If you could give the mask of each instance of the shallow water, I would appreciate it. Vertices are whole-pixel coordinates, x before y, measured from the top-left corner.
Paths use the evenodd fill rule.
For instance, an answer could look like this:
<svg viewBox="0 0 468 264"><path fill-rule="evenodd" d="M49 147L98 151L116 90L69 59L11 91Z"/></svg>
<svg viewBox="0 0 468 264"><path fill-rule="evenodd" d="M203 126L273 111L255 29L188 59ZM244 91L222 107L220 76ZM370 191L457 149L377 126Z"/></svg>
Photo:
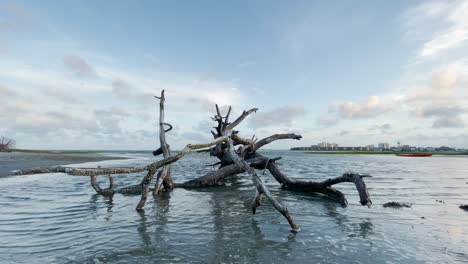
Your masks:
<svg viewBox="0 0 468 264"><path fill-rule="evenodd" d="M359 205L359 198L353 184L345 183L335 186L346 194L350 205L346 208L319 196L299 194L281 190L273 178L266 172L262 177L276 197L287 206L301 229L297 235L292 235L285 219L266 201L252 216L249 204L255 192L248 176L239 176L228 180L225 187L196 190L177 189L168 195L149 200L144 213L137 213L134 209L140 197L116 194L112 199L96 195L90 186L88 178L61 174L50 174L0 178L0 263L126 263L130 262L185 263L367 263L466 263L468 259L468 213L458 208L461 203L468 203L468 157L452 157L408 158L391 156L361 155L314 155L286 151L264 153L271 157L282 156L280 163L284 172L291 177L309 180L320 180L341 175L346 170L374 175L366 180L374 204L371 209ZM195 153L173 165L175 181L181 182L201 175L212 168L203 166L216 160L207 160L207 153ZM135 159L82 164L76 166L116 166L146 164L153 159L150 155L139 153L124 154ZM117 186L139 183L142 177L141 173L115 177ZM412 202L412 208L399 209L383 208L382 204L391 201Z"/></svg>

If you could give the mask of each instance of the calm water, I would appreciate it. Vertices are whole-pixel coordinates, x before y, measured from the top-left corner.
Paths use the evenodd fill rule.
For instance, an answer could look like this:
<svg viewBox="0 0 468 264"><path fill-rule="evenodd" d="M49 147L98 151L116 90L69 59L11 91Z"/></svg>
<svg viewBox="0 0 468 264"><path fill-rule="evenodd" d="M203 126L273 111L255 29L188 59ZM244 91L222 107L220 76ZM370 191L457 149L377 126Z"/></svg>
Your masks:
<svg viewBox="0 0 468 264"><path fill-rule="evenodd" d="M262 176L276 197L288 207L302 231L295 236L290 235L288 223L266 201L253 217L249 205L255 191L247 175L228 180L225 187L193 191L177 189L167 196L149 200L144 213L137 213L134 209L140 197L116 194L112 199L95 195L89 184L89 178L55 174L10 177L0 179L0 263L126 263L130 262L185 263L366 263L468 263L468 213L458 208L461 203L468 203L468 157L407 158L390 156L342 155L311 155L289 152L268 152L269 157L282 156L281 167L291 177L312 180L322 180L328 177L335 177L348 170L374 175L367 182L374 205L371 209L359 205L357 192L351 183L340 184L336 187L346 193L350 205L346 208L321 197L282 191L268 172ZM206 160L207 154L195 153L174 165L174 179L179 182L199 176L209 170L204 165L216 160ZM136 159L91 163L84 166L111 166L148 163L152 158L148 155L135 153L127 155ZM117 186L138 183L143 175L136 174L116 177ZM382 204L389 201L412 202L413 208L399 209L382 208Z"/></svg>

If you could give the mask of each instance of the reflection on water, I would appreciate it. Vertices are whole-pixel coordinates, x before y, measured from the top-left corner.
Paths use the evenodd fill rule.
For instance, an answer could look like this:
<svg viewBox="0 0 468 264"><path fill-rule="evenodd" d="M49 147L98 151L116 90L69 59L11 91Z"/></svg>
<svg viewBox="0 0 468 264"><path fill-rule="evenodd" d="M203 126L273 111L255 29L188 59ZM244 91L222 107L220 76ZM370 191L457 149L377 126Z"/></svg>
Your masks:
<svg viewBox="0 0 468 264"><path fill-rule="evenodd" d="M299 234L291 234L287 222L266 201L253 217L249 204L254 190L247 175L226 180L225 187L194 190L178 189L149 200L145 211L139 213L134 210L140 197L117 194L112 197L105 197L95 194L86 178L54 174L1 178L0 186L0 263L36 263L47 262L70 263L126 263L130 262L149 263L259 263L311 263L464 263L468 257L468 232L466 228L468 213L458 209L458 205L468 201L468 159L464 157L435 157L424 159L413 159L384 156L309 155L293 152L267 153L271 156L283 156L282 167L290 177L311 180L322 180L326 177L338 176L346 170L373 174L367 181L374 205L371 209L359 205L359 198L353 184L341 184L336 186L346 194L350 205L345 208L318 195L307 195L282 191L268 173L262 176L274 195L288 207L302 230ZM174 165L175 180L180 181L195 178L208 169L203 165L212 162L203 154L193 154ZM133 153L134 160L103 162L84 165L118 166L147 163L152 157ZM116 176L116 185L120 186L133 184L141 180L142 174ZM411 202L414 208L397 210L382 208L382 204L389 201Z"/></svg>

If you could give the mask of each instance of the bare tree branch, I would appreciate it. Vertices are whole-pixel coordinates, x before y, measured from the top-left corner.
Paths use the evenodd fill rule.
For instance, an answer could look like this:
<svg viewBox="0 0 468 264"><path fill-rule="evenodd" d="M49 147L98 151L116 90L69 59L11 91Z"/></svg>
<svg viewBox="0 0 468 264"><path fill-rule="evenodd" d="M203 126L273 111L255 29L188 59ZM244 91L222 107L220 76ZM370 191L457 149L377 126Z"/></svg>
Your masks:
<svg viewBox="0 0 468 264"><path fill-rule="evenodd" d="M243 121L246 117L252 113L257 111L259 109L257 108L253 108L247 111L243 111L243 112L235 121L230 124L226 126L225 130L231 130L233 129Z"/></svg>
<svg viewBox="0 0 468 264"><path fill-rule="evenodd" d="M288 133L290 134L275 134L273 135L258 141L255 145L253 149L254 151L257 150L265 145L266 145L274 141L282 139L292 139L299 140L303 137L300 135L299 135L292 133Z"/></svg>

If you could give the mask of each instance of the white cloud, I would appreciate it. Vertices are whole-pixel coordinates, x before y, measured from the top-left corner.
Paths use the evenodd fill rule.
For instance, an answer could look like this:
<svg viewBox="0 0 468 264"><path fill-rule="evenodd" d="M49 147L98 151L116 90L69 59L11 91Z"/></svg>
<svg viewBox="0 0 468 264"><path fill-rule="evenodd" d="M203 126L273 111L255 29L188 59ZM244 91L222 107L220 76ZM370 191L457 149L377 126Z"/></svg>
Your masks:
<svg viewBox="0 0 468 264"><path fill-rule="evenodd" d="M94 78L98 77L98 75L95 70L84 58L78 56L72 55L74 56L65 56L63 59L63 63L66 68L78 77L83 78Z"/></svg>
<svg viewBox="0 0 468 264"><path fill-rule="evenodd" d="M337 113L341 118L348 119L365 119L375 117L384 113L390 110L388 106L384 104L379 96L370 96L366 102L361 103L357 103L349 101L345 102L339 102L334 105L335 109Z"/></svg>
<svg viewBox="0 0 468 264"><path fill-rule="evenodd" d="M432 78L432 88L434 92L440 95L449 95L453 93L456 87L455 88L457 81L457 72L448 70L444 70L446 71L437 72L433 73Z"/></svg>
<svg viewBox="0 0 468 264"><path fill-rule="evenodd" d="M456 1L437 1L425 2L411 9L404 14L405 23L409 31L413 34L423 32L430 35L423 44L418 54L424 58L436 56L444 51L458 47L468 39L468 1L462 0ZM426 32L433 28L433 32Z"/></svg>
<svg viewBox="0 0 468 264"><path fill-rule="evenodd" d="M193 75L181 74L184 78L168 76L162 73L150 75L136 71L111 66L93 57L94 65L78 60L65 67L80 79L70 77L60 64L55 67L43 67L39 64L29 65L5 60L0 62L0 80L9 86L0 85L0 101L8 101L0 104L0 117L4 129L18 135L18 145L27 147L35 139L42 137L43 141L37 141L30 147L57 148L63 145L67 148L77 146L71 143L79 137L84 139L83 145L95 148L122 148L126 141L122 141L122 137L136 135L139 139L146 136L140 131L153 131L157 135L157 128L152 121L157 120L157 100L152 96L159 94L162 89L166 89L166 121L181 128L175 140L171 145L176 149L182 147L195 137L191 129L202 116L208 120L215 110L214 104L218 103L224 112L230 104L237 110L232 113L233 118L243 108L239 104L248 104L249 99L244 97L243 93L237 84L231 81L224 81L211 78L202 80ZM141 141L133 148L147 148L146 142ZM109 143L119 137L119 146ZM60 133L61 142L51 140ZM90 142L95 142L99 137L101 142L94 147ZM209 127L206 127L206 138L210 138ZM100 78L89 78L98 74ZM7 96L14 98L7 100ZM114 108L119 105L121 109Z"/></svg>
<svg viewBox="0 0 468 264"><path fill-rule="evenodd" d="M336 125L339 121L338 117L330 115L325 115L317 118L316 120L318 124L326 127Z"/></svg>
<svg viewBox="0 0 468 264"><path fill-rule="evenodd" d="M265 127L272 126L290 126L296 118L303 116L305 114L305 110L303 106L293 105L289 105L287 106L279 107L266 112L259 111L249 118L248 127L255 128Z"/></svg>
<svg viewBox="0 0 468 264"><path fill-rule="evenodd" d="M32 91L44 89L53 89L56 91L65 91L69 94L71 90L75 96L81 92L88 92L107 91L111 90L111 87L101 80L89 80L86 84L82 83L63 75L60 71L39 66L34 66L17 63L10 61L0 61L0 77L2 80L16 83L20 83L28 87L27 90ZM14 88L11 84L11 88L18 92L18 84Z"/></svg>

